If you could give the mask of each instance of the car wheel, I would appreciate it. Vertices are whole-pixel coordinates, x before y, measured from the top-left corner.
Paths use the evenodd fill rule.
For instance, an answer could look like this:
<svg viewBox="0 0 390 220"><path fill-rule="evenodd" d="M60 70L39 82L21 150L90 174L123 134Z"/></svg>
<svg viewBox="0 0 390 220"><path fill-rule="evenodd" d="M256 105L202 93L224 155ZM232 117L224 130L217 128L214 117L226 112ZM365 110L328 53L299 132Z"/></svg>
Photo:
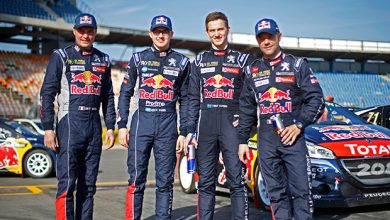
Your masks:
<svg viewBox="0 0 390 220"><path fill-rule="evenodd" d="M180 185L183 191L188 194L191 194L196 192L195 181L193 172L192 174L188 174L187 171L187 156L186 158L185 154L181 154L179 161L178 169L178 173Z"/></svg>
<svg viewBox="0 0 390 220"><path fill-rule="evenodd" d="M49 153L44 150L40 149L36 149L29 152L26 156L23 162L23 167L27 175L34 178L42 178L47 177L52 173L53 169L53 161Z"/></svg>
<svg viewBox="0 0 390 220"><path fill-rule="evenodd" d="M261 209L268 210L270 210L270 200L268 196L268 194L265 187L265 183L261 173L260 170L259 166L257 166L256 176L255 181L256 181L255 190L255 195Z"/></svg>

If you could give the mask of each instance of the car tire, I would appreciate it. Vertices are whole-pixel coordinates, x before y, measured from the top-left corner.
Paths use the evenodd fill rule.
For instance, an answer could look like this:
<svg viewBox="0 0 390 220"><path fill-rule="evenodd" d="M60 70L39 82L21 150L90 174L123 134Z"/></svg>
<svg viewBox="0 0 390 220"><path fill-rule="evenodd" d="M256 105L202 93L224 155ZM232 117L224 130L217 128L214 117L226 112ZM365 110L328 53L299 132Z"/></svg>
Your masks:
<svg viewBox="0 0 390 220"><path fill-rule="evenodd" d="M188 174L187 171L187 158L183 152L180 156L178 167L178 170L179 182L182 189L185 193L190 194L196 193L195 181L194 174Z"/></svg>
<svg viewBox="0 0 390 220"><path fill-rule="evenodd" d="M51 175L53 171L53 162L52 158L48 152L42 149L35 149L31 151L25 156L25 157L23 161L23 168L26 174L31 177L36 178L43 178L47 177Z"/></svg>
<svg viewBox="0 0 390 220"><path fill-rule="evenodd" d="M264 181L262 175L260 171L260 167L258 166L256 166L255 187L255 196L259 206L261 209L269 211L270 209L270 202L267 191L266 190Z"/></svg>

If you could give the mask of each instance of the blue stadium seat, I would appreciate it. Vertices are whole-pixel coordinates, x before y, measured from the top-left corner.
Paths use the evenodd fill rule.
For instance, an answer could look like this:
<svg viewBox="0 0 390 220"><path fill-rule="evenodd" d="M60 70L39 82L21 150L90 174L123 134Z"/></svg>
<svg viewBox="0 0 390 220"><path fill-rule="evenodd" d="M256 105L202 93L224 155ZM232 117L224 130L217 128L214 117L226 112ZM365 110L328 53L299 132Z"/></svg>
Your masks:
<svg viewBox="0 0 390 220"><path fill-rule="evenodd" d="M386 80L381 76L376 74L368 73L337 73L328 72L324 73L315 73L315 75L318 79L322 87L325 96L331 96L334 98L335 102L345 106L366 107L382 104L386 104L390 102L390 81Z"/></svg>
<svg viewBox="0 0 390 220"><path fill-rule="evenodd" d="M55 17L46 12L46 11L32 0L1 0L0 3L0 13L14 15L34 18L55 21Z"/></svg>

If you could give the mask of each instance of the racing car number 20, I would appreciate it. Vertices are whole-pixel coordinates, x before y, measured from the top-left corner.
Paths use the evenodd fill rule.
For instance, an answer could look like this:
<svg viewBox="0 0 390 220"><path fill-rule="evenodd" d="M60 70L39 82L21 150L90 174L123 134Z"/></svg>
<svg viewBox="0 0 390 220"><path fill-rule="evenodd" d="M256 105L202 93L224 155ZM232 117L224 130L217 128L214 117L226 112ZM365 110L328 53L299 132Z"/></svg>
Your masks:
<svg viewBox="0 0 390 220"><path fill-rule="evenodd" d="M361 169L357 174L357 176L362 176L381 175L386 174L390 175L390 162L389 162L386 164L385 164L377 162L371 165L366 163L360 164L357 167Z"/></svg>

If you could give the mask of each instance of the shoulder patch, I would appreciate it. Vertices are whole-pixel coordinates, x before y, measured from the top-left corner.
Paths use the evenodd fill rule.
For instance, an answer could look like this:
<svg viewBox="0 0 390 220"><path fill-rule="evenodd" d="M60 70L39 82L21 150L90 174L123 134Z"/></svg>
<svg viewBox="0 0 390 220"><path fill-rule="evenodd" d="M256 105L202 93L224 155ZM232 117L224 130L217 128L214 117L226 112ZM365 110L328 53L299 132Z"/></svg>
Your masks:
<svg viewBox="0 0 390 220"><path fill-rule="evenodd" d="M200 66L199 65L202 60L203 54L205 52L201 52L203 53L198 54L195 59L195 62L196 66Z"/></svg>
<svg viewBox="0 0 390 220"><path fill-rule="evenodd" d="M238 62L241 68L242 68L244 67L247 60L249 56L248 54L240 54L238 58Z"/></svg>
<svg viewBox="0 0 390 220"><path fill-rule="evenodd" d="M58 51L62 57L65 62L67 60L67 56L64 50L62 49L58 49Z"/></svg>
<svg viewBox="0 0 390 220"><path fill-rule="evenodd" d="M303 58L299 58L295 61L295 65L294 65L296 69L299 69L304 59Z"/></svg>
<svg viewBox="0 0 390 220"><path fill-rule="evenodd" d="M104 60L106 63L108 68L110 65L110 60L108 55L106 54L104 54Z"/></svg>
<svg viewBox="0 0 390 220"><path fill-rule="evenodd" d="M189 61L189 58L183 55L182 56L182 61L180 63L180 67L183 71L184 70Z"/></svg>
<svg viewBox="0 0 390 220"><path fill-rule="evenodd" d="M133 54L133 55L135 66L138 67L140 63L141 59L140 61L140 53L138 52L136 53Z"/></svg>

